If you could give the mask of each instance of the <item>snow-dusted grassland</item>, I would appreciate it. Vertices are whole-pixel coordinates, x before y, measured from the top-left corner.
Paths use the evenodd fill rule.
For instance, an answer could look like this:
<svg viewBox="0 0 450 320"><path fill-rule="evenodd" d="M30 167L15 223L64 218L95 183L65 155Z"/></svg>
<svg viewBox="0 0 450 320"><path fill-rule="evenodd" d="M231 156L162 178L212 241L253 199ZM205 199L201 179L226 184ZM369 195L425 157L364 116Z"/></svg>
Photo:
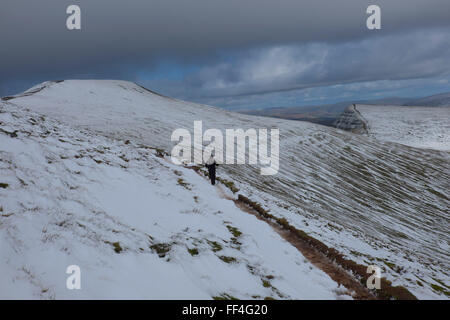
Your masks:
<svg viewBox="0 0 450 320"><path fill-rule="evenodd" d="M214 188L203 178L190 169L175 166L156 156L156 151L147 147L108 138L83 130L79 130L11 105L3 104L0 109L0 121L3 132L0 136L0 154L1 182L8 185L1 189L0 235L1 257L0 298L114 298L161 299L229 297L244 298L317 298L334 299L343 293L328 276L315 268L293 247L284 241L263 222L250 215L242 213L230 200L221 199ZM66 278L65 269L72 264L80 265L82 272L82 290L68 291L65 286ZM4 132L17 132L12 137Z"/></svg>
<svg viewBox="0 0 450 320"><path fill-rule="evenodd" d="M362 131L370 136L380 140L394 142L418 148L432 149L446 151L450 151L450 107L386 106L362 105L356 105L348 108L338 121L342 121L338 125L343 125L342 129L349 129L353 131ZM354 129L346 126L355 125Z"/></svg>
<svg viewBox="0 0 450 320"><path fill-rule="evenodd" d="M221 198L220 192L192 170L174 165L156 155L154 148L171 149L170 135L175 128L193 128L193 120L203 120L204 128L280 128L280 172L273 176L260 176L258 167L221 165L218 176L233 181L240 193L259 203L274 215L285 218L293 225L362 264L376 264L383 268L384 275L396 285L403 285L419 298L446 299L449 285L449 152L415 148L309 123L249 116L159 96L131 83L119 81L66 81L45 83L18 97L0 103L0 181L5 187L0 189L0 240L1 258L0 297L7 298L206 298L225 295L241 298L347 298L329 277L312 266L298 251L283 240L263 222L239 210L232 201ZM65 288L65 268L72 263L80 265L83 277L82 291L70 291Z"/></svg>

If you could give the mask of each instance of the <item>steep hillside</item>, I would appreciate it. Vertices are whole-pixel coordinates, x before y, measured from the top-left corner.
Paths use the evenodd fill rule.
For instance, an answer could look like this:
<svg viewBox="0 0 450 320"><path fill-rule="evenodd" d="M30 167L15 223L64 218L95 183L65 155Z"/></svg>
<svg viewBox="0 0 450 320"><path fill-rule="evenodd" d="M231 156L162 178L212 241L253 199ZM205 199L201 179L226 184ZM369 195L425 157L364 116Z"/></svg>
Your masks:
<svg viewBox="0 0 450 320"><path fill-rule="evenodd" d="M40 85L17 97L11 97L2 104L3 114L14 112L36 112L71 132L61 140L76 143L79 133L102 141L98 144L111 148L105 154L109 157L125 156L130 161L130 155L146 150L145 145L170 151L173 145L169 138L176 127L192 130L194 120L203 120L203 128L280 128L280 172L273 176L261 176L257 167L248 165L222 165L218 173L223 182L231 181L241 194L255 202L276 217L284 218L291 225L303 231L360 264L374 264L382 267L384 275L396 285L403 285L420 298L447 298L449 282L448 232L449 226L449 152L419 149L304 122L257 117L228 112L215 108L172 99L158 95L132 83L117 81L66 81L57 83L51 82ZM119 217L120 223L128 224L129 208L143 212L133 199L124 202L118 195L135 192L128 186L133 183L127 177L117 181L124 173L106 170L97 178L90 175L113 160L98 158L91 163L93 171L84 176L89 182L82 202L97 204L105 216ZM278 270L283 281L274 284L284 297L308 297L309 289L298 283L288 290L287 283L297 276L284 272L284 268L292 263L304 269L302 258L280 258L272 252L294 254L287 244L274 239L264 223L254 224L254 219L235 226L254 237L268 235L262 240L246 238L262 251L248 253L262 263L268 255L279 262L275 267L269 264L258 272L258 279ZM159 159L149 160L149 155L140 160L136 175L140 177L156 174L166 165L168 176L173 169L182 172L183 178L197 193L188 195L195 207L194 196L209 199L210 211L221 211L219 220L208 220L208 237L193 233L190 237L219 242L225 239L225 234L218 232L218 238L208 238L210 233L216 234L215 228L225 231L224 221L236 224L241 214L229 202L212 197L205 181L188 169L177 167ZM40 215L46 216L44 197L54 188L43 187L44 195L26 189L32 184L22 185L18 178L24 180L13 163L28 153L17 151L24 149L14 147L4 151L2 158L9 159L10 181L5 182L31 196L28 206L9 194L6 198L14 204L2 204L7 214L16 211L25 213L37 206ZM173 212L181 211L186 199L173 200L174 190L183 190L183 185L172 184L175 177L160 176L158 180L163 186L148 186L148 193L160 194L159 205L177 206ZM240 290L238 284L226 285L229 276L205 289L211 297L223 292L240 297L248 297L250 290ZM29 115L10 116L8 121L1 120L4 132L14 133L17 121ZM77 225L78 204L67 204L61 211L71 213L72 225ZM118 188L103 196L103 202L96 201L90 182L103 190ZM16 233L21 223L18 219L11 228L10 234L19 234L16 243L26 243L21 233ZM76 173L66 173L70 183L57 178L55 182L70 187L73 179L80 179ZM52 203L56 212L67 195L62 190ZM88 158L102 157L89 142L84 148L90 149ZM36 160L28 159L20 167L23 172L28 172ZM329 293L335 283L328 281L318 286ZM172 228L184 230L175 213L177 219L170 219ZM119 168L133 164L135 160L123 163L115 157ZM252 291L261 296L271 293L258 291L256 281ZM172 241L160 234L156 241L166 243ZM151 220L159 225L164 216L157 215ZM185 223L193 231L191 217L198 217L193 213ZM217 260L216 254L209 251L208 258ZM10 134L0 134L3 140L11 139ZM10 258L10 264L14 266L18 258ZM116 238L105 238L107 242L114 243ZM76 255L89 255L80 249ZM191 256L184 247L184 257ZM323 292L312 297L326 297ZM302 279L301 270L294 273ZM29 221L26 228L32 228L33 223ZM0 226L4 238L6 228ZM316 279L324 279L318 271ZM111 245L105 243L105 248L112 250ZM14 249L9 249L9 255L14 255ZM25 263L31 266L31 257ZM11 187L1 193L11 192ZM212 271L218 265L211 264ZM206 282L214 277L210 274Z"/></svg>
<svg viewBox="0 0 450 320"><path fill-rule="evenodd" d="M239 210L232 201L224 199L207 181L192 170L174 165L158 156L158 151L147 146L108 138L83 129L78 129L10 104L0 104L0 270L0 299L205 299L218 298L261 299L269 297L276 299L329 299L350 298L350 296L324 273L316 268L265 223ZM81 290L66 290L66 267L75 264L81 268Z"/></svg>

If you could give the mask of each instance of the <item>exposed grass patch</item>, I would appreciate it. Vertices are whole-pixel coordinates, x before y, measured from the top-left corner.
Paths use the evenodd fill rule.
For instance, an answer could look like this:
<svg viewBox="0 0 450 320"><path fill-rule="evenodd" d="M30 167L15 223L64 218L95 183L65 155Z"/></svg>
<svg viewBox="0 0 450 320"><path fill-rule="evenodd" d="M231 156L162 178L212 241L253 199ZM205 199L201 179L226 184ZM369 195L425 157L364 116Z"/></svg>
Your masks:
<svg viewBox="0 0 450 320"><path fill-rule="evenodd" d="M235 263L237 262L236 258L228 256L227 256L221 255L223 256L219 256L219 260L220 259L226 263Z"/></svg>
<svg viewBox="0 0 450 320"><path fill-rule="evenodd" d="M254 266L247 264L247 266L246 266L248 270L251 274L255 275L257 274L256 269Z"/></svg>
<svg viewBox="0 0 450 320"><path fill-rule="evenodd" d="M218 242L214 241L209 241L208 239L208 243L211 247L213 252L217 252L222 250L223 249L221 245Z"/></svg>
<svg viewBox="0 0 450 320"><path fill-rule="evenodd" d="M239 190L235 185L233 181L229 181L229 180L223 178L217 177L216 179L223 184L234 193L238 192Z"/></svg>
<svg viewBox="0 0 450 320"><path fill-rule="evenodd" d="M0 127L0 132L1 132L8 135L12 138L14 138L18 136L17 134L18 130L16 130L12 132L7 131L1 128Z"/></svg>
<svg viewBox="0 0 450 320"><path fill-rule="evenodd" d="M191 188L189 184L190 183L187 183L184 179L180 178L178 178L177 183L181 186L187 189L187 190L191 190Z"/></svg>
<svg viewBox="0 0 450 320"><path fill-rule="evenodd" d="M13 215L15 213L7 213L9 214L4 213L6 214L1 214L0 216L3 217L9 217Z"/></svg>
<svg viewBox="0 0 450 320"><path fill-rule="evenodd" d="M450 291L448 291L444 288L438 285L434 284L430 284L431 287L436 291L440 293L442 293L446 295L446 296L450 296Z"/></svg>
<svg viewBox="0 0 450 320"><path fill-rule="evenodd" d="M239 300L239 299L231 295L226 293L223 293L219 296L213 296L212 298L215 300Z"/></svg>
<svg viewBox="0 0 450 320"><path fill-rule="evenodd" d="M240 201L246 204L252 208L265 218L269 218L270 219L275 216L268 214L268 211L261 207L261 206L259 203L252 201L246 197L241 194L239 194L238 197L238 201ZM279 220L287 220L283 218L282 218Z"/></svg>
<svg viewBox="0 0 450 320"><path fill-rule="evenodd" d="M1 188L5 189L9 187L9 184L5 183L0 183L0 188Z"/></svg>
<svg viewBox="0 0 450 320"><path fill-rule="evenodd" d="M398 269L398 267L393 263L386 261L383 262L391 269L395 271L399 270Z"/></svg>
<svg viewBox="0 0 450 320"><path fill-rule="evenodd" d="M160 148L148 146L143 144L139 144L138 147L140 148L154 150L156 151L156 156L162 158L169 155L166 151Z"/></svg>
<svg viewBox="0 0 450 320"><path fill-rule="evenodd" d="M235 227L228 225L226 227L233 236L230 240L231 242L234 246L234 248L240 250L240 246L243 244L237 240L242 234L242 232L238 229Z"/></svg>
<svg viewBox="0 0 450 320"><path fill-rule="evenodd" d="M362 254L360 252L353 250L351 250L350 253L355 256L361 256Z"/></svg>
<svg viewBox="0 0 450 320"><path fill-rule="evenodd" d="M401 232L394 232L393 234L397 237L399 238L408 239L408 236L405 234Z"/></svg>
<svg viewBox="0 0 450 320"><path fill-rule="evenodd" d="M274 277L271 275L267 276L263 277L265 278L261 278L262 283L263 287L268 288L269 288L275 292L280 298L283 298L284 296L278 289L271 284L269 280L273 279Z"/></svg>
<svg viewBox="0 0 450 320"><path fill-rule="evenodd" d="M165 156L166 152L162 149L158 148L154 148L156 152L156 156L162 158Z"/></svg>
<svg viewBox="0 0 450 320"><path fill-rule="evenodd" d="M180 176L182 176L182 172L178 171L179 170L175 170L173 171L175 175Z"/></svg>
<svg viewBox="0 0 450 320"><path fill-rule="evenodd" d="M441 198L448 201L449 199L443 194L436 190L429 188L427 188L427 192L428 191L440 198Z"/></svg>
<svg viewBox="0 0 450 320"><path fill-rule="evenodd" d="M105 241L105 243L111 245L116 253L118 253L118 254L123 251L123 248L121 247L119 242L115 242Z"/></svg>
<svg viewBox="0 0 450 320"><path fill-rule="evenodd" d="M119 242L116 242L112 243L112 244L114 248L114 251L117 253L121 253L119 252L123 251L123 248L121 247Z"/></svg>
<svg viewBox="0 0 450 320"><path fill-rule="evenodd" d="M336 231L341 232L343 229L339 227L334 225L335 224L327 223L327 225L330 229L334 230L338 230Z"/></svg>
<svg viewBox="0 0 450 320"><path fill-rule="evenodd" d="M120 155L119 154L119 158L123 160L125 162L129 162L129 158L128 160L124 154Z"/></svg>
<svg viewBox="0 0 450 320"><path fill-rule="evenodd" d="M441 285L431 284L430 284L431 286L434 290L444 294L447 296L450 296L450 292L449 289L448 291L449 287L443 283L444 282L440 280L435 278L431 278L435 281Z"/></svg>
<svg viewBox="0 0 450 320"><path fill-rule="evenodd" d="M192 256L198 255L199 253L198 249L196 248L189 249L189 247L187 250L191 255Z"/></svg>
<svg viewBox="0 0 450 320"><path fill-rule="evenodd" d="M398 266L393 263L390 262L385 259L380 258L376 258L376 260L382 262L388 267L392 270L398 273L400 273L404 270L403 267Z"/></svg>
<svg viewBox="0 0 450 320"><path fill-rule="evenodd" d="M238 230L238 228L228 225L226 226L227 228L233 236L237 238L242 235L242 232Z"/></svg>
<svg viewBox="0 0 450 320"><path fill-rule="evenodd" d="M232 237L230 240L232 241L230 242L234 245L232 247L238 250L242 249L239 247L243 244L242 243L238 241L236 237Z"/></svg>
<svg viewBox="0 0 450 320"><path fill-rule="evenodd" d="M433 280L437 282L444 287L447 287L445 288L450 289L450 287L448 286L442 281L436 278L432 278Z"/></svg>
<svg viewBox="0 0 450 320"><path fill-rule="evenodd" d="M67 220L63 220L63 221L56 223L55 224L60 227L65 227L68 223L68 221ZM104 243L110 244L112 244L108 241L107 241Z"/></svg>
<svg viewBox="0 0 450 320"><path fill-rule="evenodd" d="M269 281L264 279L262 279L262 281L263 287L267 288L271 287L271 285Z"/></svg>
<svg viewBox="0 0 450 320"><path fill-rule="evenodd" d="M160 258L161 258L165 257L167 253L171 250L171 244L169 243L157 243L150 246L149 246L152 251L156 252Z"/></svg>

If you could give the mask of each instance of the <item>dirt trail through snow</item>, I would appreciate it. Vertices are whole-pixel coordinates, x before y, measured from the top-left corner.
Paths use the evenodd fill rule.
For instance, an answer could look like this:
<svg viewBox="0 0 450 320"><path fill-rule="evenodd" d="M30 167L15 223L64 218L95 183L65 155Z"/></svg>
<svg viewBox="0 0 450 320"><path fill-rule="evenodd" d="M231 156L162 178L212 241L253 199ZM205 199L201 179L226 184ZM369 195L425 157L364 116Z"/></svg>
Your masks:
<svg viewBox="0 0 450 320"><path fill-rule="evenodd" d="M366 300L373 300L377 298L365 287L357 280L346 271L312 246L294 233L288 230L284 229L273 221L261 216L258 212L241 201L227 194L218 183L214 187L220 197L234 202L237 207L242 211L253 215L258 219L265 222L285 240L293 246L307 259L315 266L324 272L333 280L347 289L347 294L351 296L355 299ZM209 179L196 170L195 171L201 176L209 181ZM164 157L165 161L170 162L169 160Z"/></svg>
<svg viewBox="0 0 450 320"><path fill-rule="evenodd" d="M357 280L353 278L350 274L341 267L336 264L323 254L292 232L283 228L274 222L261 216L258 212L241 201L230 196L222 189L220 185L216 185L216 189L220 197L233 201L238 208L242 211L253 215L258 219L265 222L284 239L296 248L307 259L315 266L327 274L332 279L340 285L344 286L348 291L347 293L356 299L369 300L377 299L374 295Z"/></svg>

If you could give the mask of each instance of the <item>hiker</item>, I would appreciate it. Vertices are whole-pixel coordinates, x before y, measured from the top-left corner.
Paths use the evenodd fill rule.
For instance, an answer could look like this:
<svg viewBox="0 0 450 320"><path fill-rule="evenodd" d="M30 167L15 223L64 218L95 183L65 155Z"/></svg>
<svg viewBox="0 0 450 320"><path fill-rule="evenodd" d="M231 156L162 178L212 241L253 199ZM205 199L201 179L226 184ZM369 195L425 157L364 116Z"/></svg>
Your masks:
<svg viewBox="0 0 450 320"><path fill-rule="evenodd" d="M216 173L216 166L218 166L212 154L209 159L206 161L205 166L207 167L209 175L211 182L212 185L215 185Z"/></svg>

